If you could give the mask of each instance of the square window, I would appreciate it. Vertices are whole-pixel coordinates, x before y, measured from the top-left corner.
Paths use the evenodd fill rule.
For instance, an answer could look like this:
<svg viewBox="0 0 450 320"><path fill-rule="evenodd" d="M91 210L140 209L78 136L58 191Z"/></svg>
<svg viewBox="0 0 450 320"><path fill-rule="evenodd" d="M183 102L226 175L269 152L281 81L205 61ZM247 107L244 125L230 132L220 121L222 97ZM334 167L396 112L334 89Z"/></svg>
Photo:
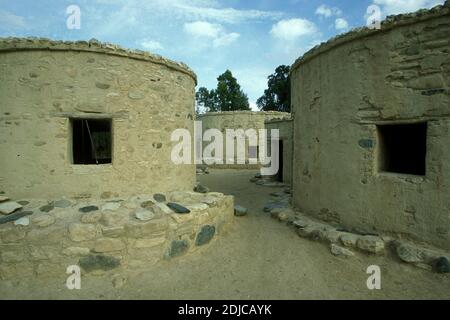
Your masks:
<svg viewBox="0 0 450 320"><path fill-rule="evenodd" d="M72 146L73 164L86 165L91 165L108 164L112 163L112 123L111 119L71 119L72 137Z"/></svg>
<svg viewBox="0 0 450 320"><path fill-rule="evenodd" d="M380 125L377 126L378 136L379 160L379 171L422 176L426 176L426 162L427 140L427 122L422 123L406 124Z"/></svg>

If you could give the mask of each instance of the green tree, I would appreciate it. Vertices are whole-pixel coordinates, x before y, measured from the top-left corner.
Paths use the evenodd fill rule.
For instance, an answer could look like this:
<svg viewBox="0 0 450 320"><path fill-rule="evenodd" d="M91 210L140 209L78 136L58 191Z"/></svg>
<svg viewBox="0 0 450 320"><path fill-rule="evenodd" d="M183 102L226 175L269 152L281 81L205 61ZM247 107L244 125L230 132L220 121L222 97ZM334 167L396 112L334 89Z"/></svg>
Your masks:
<svg viewBox="0 0 450 320"><path fill-rule="evenodd" d="M200 87L197 92L196 95L197 107L201 107L208 112L214 112L218 111L216 108L216 99L215 90L208 90L208 89L204 87Z"/></svg>
<svg viewBox="0 0 450 320"><path fill-rule="evenodd" d="M289 79L290 66L282 65L277 67L274 74L270 75L268 78L268 88L264 91L264 95L257 100L257 104L259 109L263 111L272 111L291 112L290 93L290 77Z"/></svg>
<svg viewBox="0 0 450 320"><path fill-rule="evenodd" d="M228 70L217 78L218 82L216 90L209 90L204 87L199 88L196 94L197 107L202 107L205 111L210 112L232 111L241 110L251 110L248 100L248 96L243 91L238 83L236 78L234 78L231 71Z"/></svg>
<svg viewBox="0 0 450 320"><path fill-rule="evenodd" d="M217 88L215 92L216 98L216 102L218 110L223 111L250 110L249 102L248 101L248 97L243 91L238 83L236 78L234 78L230 70L226 70L226 72L221 75L217 78L218 82Z"/></svg>

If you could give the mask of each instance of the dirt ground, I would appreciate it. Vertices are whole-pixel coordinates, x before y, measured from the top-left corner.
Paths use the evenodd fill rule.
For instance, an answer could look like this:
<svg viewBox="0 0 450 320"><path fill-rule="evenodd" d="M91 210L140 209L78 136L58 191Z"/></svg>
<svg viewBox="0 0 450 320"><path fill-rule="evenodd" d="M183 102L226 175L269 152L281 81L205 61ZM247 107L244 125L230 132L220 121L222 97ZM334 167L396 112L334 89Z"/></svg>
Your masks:
<svg viewBox="0 0 450 320"><path fill-rule="evenodd" d="M338 258L331 255L328 245L302 239L289 227L272 219L262 209L269 199L271 193L281 189L258 186L249 182L255 171L219 170L212 170L210 175L199 176L199 181L212 190L234 195L236 203L246 207L250 210L248 216L235 219L233 226L219 236L217 240L197 253L150 267L144 272L123 274L128 280L119 290L113 287L111 278L105 277L82 276L82 290L69 291L62 280L32 280L0 283L0 299L210 299L403 299L450 299L450 277L415 268L397 261L395 257L374 257L358 254L352 258ZM368 276L365 271L371 265L381 266L382 276L382 289L373 291L367 289L366 283Z"/></svg>

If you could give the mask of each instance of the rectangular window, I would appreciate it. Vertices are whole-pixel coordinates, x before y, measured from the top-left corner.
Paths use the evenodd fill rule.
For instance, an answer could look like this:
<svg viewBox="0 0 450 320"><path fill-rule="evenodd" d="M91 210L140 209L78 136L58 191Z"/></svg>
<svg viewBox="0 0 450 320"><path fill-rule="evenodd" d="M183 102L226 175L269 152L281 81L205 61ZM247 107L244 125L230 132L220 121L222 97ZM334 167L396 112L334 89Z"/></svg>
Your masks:
<svg viewBox="0 0 450 320"><path fill-rule="evenodd" d="M388 172L424 176L426 175L426 161L427 139L427 122L422 123L406 124L380 125L377 126L378 135L379 161L379 170L382 172Z"/></svg>
<svg viewBox="0 0 450 320"><path fill-rule="evenodd" d="M259 147L257 146L249 146L248 149L248 158L251 159L258 159L259 155Z"/></svg>
<svg viewBox="0 0 450 320"><path fill-rule="evenodd" d="M91 165L108 164L112 163L112 123L111 119L71 119L72 139L73 164L86 165Z"/></svg>

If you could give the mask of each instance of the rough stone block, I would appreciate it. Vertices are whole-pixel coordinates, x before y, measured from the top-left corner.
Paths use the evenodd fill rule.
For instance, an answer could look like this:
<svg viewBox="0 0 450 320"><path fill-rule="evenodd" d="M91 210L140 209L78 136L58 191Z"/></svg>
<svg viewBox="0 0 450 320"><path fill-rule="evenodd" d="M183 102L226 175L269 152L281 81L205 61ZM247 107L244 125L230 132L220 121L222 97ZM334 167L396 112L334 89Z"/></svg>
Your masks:
<svg viewBox="0 0 450 320"><path fill-rule="evenodd" d="M199 246L205 245L209 243L213 238L215 234L216 231L215 226L206 225L205 227L204 225L198 234L196 240L196 245Z"/></svg>
<svg viewBox="0 0 450 320"><path fill-rule="evenodd" d="M119 227L102 227L102 233L104 237L112 238L116 238L123 237L125 234L125 227L121 226Z"/></svg>
<svg viewBox="0 0 450 320"><path fill-rule="evenodd" d="M12 227L14 228L10 228L2 229L0 231L0 237L3 243L13 243L21 240L25 238L26 233L25 232L22 228L18 227Z"/></svg>
<svg viewBox="0 0 450 320"><path fill-rule="evenodd" d="M396 252L399 258L403 261L409 263L422 263L424 260L423 252L418 248L406 243L397 243L396 248Z"/></svg>
<svg viewBox="0 0 450 320"><path fill-rule="evenodd" d="M98 234L97 228L93 225L87 224L79 224L75 223L70 225L68 230L70 239L75 242L79 242L92 240L96 238Z"/></svg>
<svg viewBox="0 0 450 320"><path fill-rule="evenodd" d="M331 243L331 253L336 256L346 257L350 257L354 256L354 253L351 251L345 248L339 246L333 243L332 245Z"/></svg>
<svg viewBox="0 0 450 320"><path fill-rule="evenodd" d="M148 222L142 223L131 223L126 225L125 228L127 236L131 238L146 238L150 237L155 234L157 234L168 229L168 222L167 218L162 218L158 219L154 219Z"/></svg>
<svg viewBox="0 0 450 320"><path fill-rule="evenodd" d="M355 234L347 233L343 233L342 235L341 233L340 239L341 243L346 247L356 247L357 242L359 238L359 236Z"/></svg>
<svg viewBox="0 0 450 320"><path fill-rule="evenodd" d="M95 224L99 222L100 221L102 217L102 213L100 211L96 211L98 212L88 213L84 214L81 218L81 222L87 224Z"/></svg>
<svg viewBox="0 0 450 320"><path fill-rule="evenodd" d="M9 201L5 202L1 202L0 205L0 214L8 215L22 208L22 204L21 206L19 203L12 201Z"/></svg>
<svg viewBox="0 0 450 320"><path fill-rule="evenodd" d="M385 247L384 241L379 237L373 236L363 236L358 239L357 243L357 247L361 250L369 253L376 254L380 254L384 253Z"/></svg>
<svg viewBox="0 0 450 320"><path fill-rule="evenodd" d="M108 227L116 227L122 225L123 225L129 220L129 216L127 212L103 212L102 215L100 222L104 225Z"/></svg>
<svg viewBox="0 0 450 320"><path fill-rule="evenodd" d="M54 225L53 227L42 229L33 229L27 234L27 238L28 242L39 243L41 244L46 243L59 243L67 237L67 233L65 228L58 227Z"/></svg>
<svg viewBox="0 0 450 320"><path fill-rule="evenodd" d="M173 240L171 244L168 253L168 257L172 258L180 256L184 254L188 251L189 247L189 244L187 240Z"/></svg>
<svg viewBox="0 0 450 320"><path fill-rule="evenodd" d="M93 251L97 253L113 252L118 251L125 249L125 245L123 241L119 239L111 239L107 238L109 239L98 239L95 244Z"/></svg>
<svg viewBox="0 0 450 320"><path fill-rule="evenodd" d="M54 216L50 214L39 214L41 215L36 215L36 216L32 218L32 223L37 226L42 228L47 227L55 223L56 220Z"/></svg>
<svg viewBox="0 0 450 320"><path fill-rule="evenodd" d="M151 248L159 246L162 246L166 241L165 234L161 236L149 239L137 239L134 243L133 247L139 249L147 248Z"/></svg>
<svg viewBox="0 0 450 320"><path fill-rule="evenodd" d="M62 254L68 256L85 256L89 255L90 251L90 249L89 248L79 247L68 247L62 251Z"/></svg>
<svg viewBox="0 0 450 320"><path fill-rule="evenodd" d="M54 258L58 256L59 255L60 247L58 246L30 246L30 251L31 259L35 261L45 260L49 260Z"/></svg>
<svg viewBox="0 0 450 320"><path fill-rule="evenodd" d="M80 258L79 263L80 267L87 273L93 272L99 270L103 271L107 271L112 270L119 267L121 263L119 259L115 257L102 255L88 255L88 256Z"/></svg>

